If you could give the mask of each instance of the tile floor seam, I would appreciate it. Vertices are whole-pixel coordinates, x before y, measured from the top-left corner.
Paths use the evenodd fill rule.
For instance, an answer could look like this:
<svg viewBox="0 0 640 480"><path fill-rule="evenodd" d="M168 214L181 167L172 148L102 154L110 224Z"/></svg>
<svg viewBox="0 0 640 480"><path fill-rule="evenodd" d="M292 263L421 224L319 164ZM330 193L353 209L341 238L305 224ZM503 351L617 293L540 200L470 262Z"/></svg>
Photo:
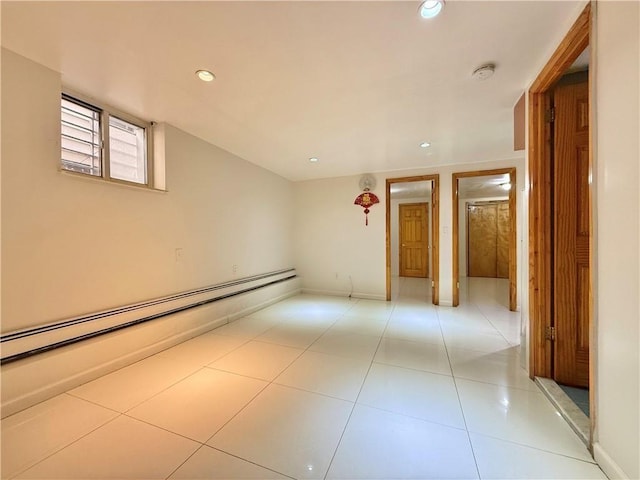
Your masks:
<svg viewBox="0 0 640 480"><path fill-rule="evenodd" d="M594 459L590 460L586 460L582 458L575 457L570 455L541 448L537 447L527 444L506 439L492 435L473 430L469 430L470 433L502 442L507 443L534 450L543 452L557 456L574 460L579 461L586 464L594 465L598 465Z"/></svg>
<svg viewBox="0 0 640 480"><path fill-rule="evenodd" d="M208 445L208 443L234 419L252 403L262 393L269 387L274 384L275 377L273 380L257 379L266 382L263 388L258 391L247 403L230 418L213 433L204 443L204 445ZM304 352L301 352L291 363L295 362ZM244 375L236 374L237 375L256 380L255 378ZM225 372L228 373L233 373L231 372Z"/></svg>
<svg viewBox="0 0 640 480"><path fill-rule="evenodd" d="M176 381L156 392L150 396L139 402L127 409L120 413L127 414L137 407L150 400L156 397L185 380L192 376L196 374L205 368L205 366L201 366L194 371L185 376L178 379Z"/></svg>
<svg viewBox="0 0 640 480"><path fill-rule="evenodd" d="M201 441L193 438L181 433L171 430L166 427L161 426L144 419L139 418L131 415L127 413L123 413L122 416L126 417L131 420L143 423L151 427L159 429L167 433L178 436L185 439L190 441L195 442L201 445L205 445Z"/></svg>
<svg viewBox="0 0 640 480"><path fill-rule="evenodd" d="M273 468L258 464L254 461L244 458L236 454L225 451L218 447L215 447L207 444L203 444L201 448L209 448L220 452L225 454L256 466L270 471L282 476L293 480L297 480L296 478L282 472L273 469Z"/></svg>
<svg viewBox="0 0 640 480"><path fill-rule="evenodd" d="M181 463L171 472L165 478L165 480L167 480L173 475L184 465L195 455L205 446L202 443L198 448Z"/></svg>
<svg viewBox="0 0 640 480"><path fill-rule="evenodd" d="M378 341L378 344L375 351L366 373L361 383L360 388L353 403L353 405L345 423L340 436L330 460L326 471L323 477L323 480L327 480L330 471L345 434L348 427L361 394L374 362L373 360L377 353L388 325L391 317L396 307L397 303L393 302L393 306L390 312L384 329Z"/></svg>
<svg viewBox="0 0 640 480"><path fill-rule="evenodd" d="M488 381L481 380L470 378L463 376L454 374L453 377L462 380L489 385L500 387L510 388L518 390L521 390L534 393L541 393L536 390L532 390L522 387L512 385L496 383Z"/></svg>
<svg viewBox="0 0 640 480"><path fill-rule="evenodd" d="M452 378L453 374L450 375L442 373L429 370L424 370L413 367L409 367L401 365L387 363L379 361L375 361L375 358L372 363L383 366L391 367L400 368L420 373L425 373L447 377Z"/></svg>
<svg viewBox="0 0 640 480"><path fill-rule="evenodd" d="M105 409L118 414L118 415L122 415L124 413L115 409L95 402L95 401L91 400L81 397L76 394L71 393L71 391L67 391L62 394L63 395L67 395L78 400L80 400L101 408Z"/></svg>
<svg viewBox="0 0 640 480"><path fill-rule="evenodd" d="M360 402L356 402L356 406L358 405L362 406L379 411L407 418L428 424L432 424L453 429L461 431L467 431L466 427L458 427L448 424L439 422L432 420L428 420L422 417L419 417L396 411L383 408L369 404Z"/></svg>
<svg viewBox="0 0 640 480"><path fill-rule="evenodd" d="M496 327L490 319L484 312L482 309L478 308L478 310L480 313L489 323L498 333L508 344L513 346L513 345L506 337L502 332L501 330Z"/></svg>
<svg viewBox="0 0 640 480"><path fill-rule="evenodd" d="M452 376L454 386L458 400L458 402L464 425L475 466L478 479L481 479L480 471L476 454L471 438L466 417L462 403L456 379L453 372L453 368L451 364L451 358L449 354L447 343L445 338L444 346ZM440 320L440 316L438 312L435 314L437 314L441 332L444 339L444 334Z"/></svg>
<svg viewBox="0 0 640 480"><path fill-rule="evenodd" d="M118 415L104 423L94 428L82 435L60 448L54 451L47 454L43 457L36 461L30 464L28 467L24 468L9 478L14 479L45 461L49 458L61 452L67 448L75 444L89 435L111 423L119 418L124 415L118 411Z"/></svg>

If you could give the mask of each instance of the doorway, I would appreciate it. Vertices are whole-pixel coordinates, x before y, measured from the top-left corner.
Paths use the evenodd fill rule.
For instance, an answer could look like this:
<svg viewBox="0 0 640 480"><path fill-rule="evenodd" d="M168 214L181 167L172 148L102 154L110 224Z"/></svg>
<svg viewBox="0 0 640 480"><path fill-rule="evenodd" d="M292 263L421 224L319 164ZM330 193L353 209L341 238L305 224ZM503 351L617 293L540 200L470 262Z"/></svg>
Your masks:
<svg viewBox="0 0 640 480"><path fill-rule="evenodd" d="M468 273L467 228L465 207L466 203L494 201L505 201L508 206L508 227L506 236L507 248L508 308L512 311L517 311L517 271L516 190L516 168L503 168L499 169L453 173L452 177L453 195L452 201L453 223L452 249L453 255L453 306L458 306L460 302L460 288L461 264L465 277ZM494 258L493 262L497 270L497 236L495 242L488 245L481 254L484 263L488 262ZM488 258L490 252L496 257ZM495 222L499 221L496 216ZM459 240L462 235L463 241ZM460 248L461 243L464 248Z"/></svg>
<svg viewBox="0 0 640 480"><path fill-rule="evenodd" d="M592 110L589 102L593 94L590 84L566 78L567 71L582 55L588 62L591 25L591 5L587 5L530 88L528 96L529 153L529 263L530 375L589 387L589 430L586 434L588 445L592 446L594 426L594 372L593 351L594 339L592 286L593 258L592 187L590 179L592 168ZM580 83L584 85L566 87Z"/></svg>
<svg viewBox="0 0 640 480"><path fill-rule="evenodd" d="M424 291L425 295L430 294L432 303L438 305L439 299L439 174L386 179L386 298L389 302L392 297L392 281L394 277L399 278L401 264L405 261L405 276L431 277L430 290ZM408 204L403 213L409 215L405 221L405 232L410 242L405 241L404 252L400 241L401 227L400 204Z"/></svg>

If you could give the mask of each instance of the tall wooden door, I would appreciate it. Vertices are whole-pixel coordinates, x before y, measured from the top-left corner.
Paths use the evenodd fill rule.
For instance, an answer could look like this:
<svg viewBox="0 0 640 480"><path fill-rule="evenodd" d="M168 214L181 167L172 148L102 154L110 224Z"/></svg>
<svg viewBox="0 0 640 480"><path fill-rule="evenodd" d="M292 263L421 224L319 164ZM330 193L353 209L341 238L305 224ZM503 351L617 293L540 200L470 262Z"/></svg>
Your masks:
<svg viewBox="0 0 640 480"><path fill-rule="evenodd" d="M554 142L553 172L554 178L553 203L554 247L553 289L554 293L553 318L555 331L554 350L554 377L556 382L576 386L587 387L589 382L589 338L590 264L589 157L589 118L588 83L585 79L579 83L561 85L554 89L553 98L555 111L553 128Z"/></svg>
<svg viewBox="0 0 640 480"><path fill-rule="evenodd" d="M492 203L472 204L467 204L467 275L472 277L509 278L509 202L490 202Z"/></svg>
<svg viewBox="0 0 640 480"><path fill-rule="evenodd" d="M399 204L400 232L399 238L400 244L400 276L426 278L428 275L428 252L429 248L428 235L428 203Z"/></svg>

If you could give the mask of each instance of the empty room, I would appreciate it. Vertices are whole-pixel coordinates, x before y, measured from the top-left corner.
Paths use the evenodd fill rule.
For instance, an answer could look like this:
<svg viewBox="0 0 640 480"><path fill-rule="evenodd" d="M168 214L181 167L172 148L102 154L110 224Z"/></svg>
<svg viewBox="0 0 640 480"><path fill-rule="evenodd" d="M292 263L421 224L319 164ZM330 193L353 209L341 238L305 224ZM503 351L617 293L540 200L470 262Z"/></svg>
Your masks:
<svg viewBox="0 0 640 480"><path fill-rule="evenodd" d="M628 1L104 1L0 1L1 43L0 475L2 479L551 479L640 479L640 167L640 1Z"/></svg>

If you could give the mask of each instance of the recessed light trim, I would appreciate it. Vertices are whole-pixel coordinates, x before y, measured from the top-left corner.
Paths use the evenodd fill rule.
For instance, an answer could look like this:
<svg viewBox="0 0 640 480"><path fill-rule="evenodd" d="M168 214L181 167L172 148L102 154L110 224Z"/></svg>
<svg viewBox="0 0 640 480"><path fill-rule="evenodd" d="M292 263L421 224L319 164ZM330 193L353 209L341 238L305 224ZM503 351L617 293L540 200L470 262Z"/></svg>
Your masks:
<svg viewBox="0 0 640 480"><path fill-rule="evenodd" d="M309 161L313 163L315 163L319 161L320 160L316 157L313 157L309 158Z"/></svg>
<svg viewBox="0 0 640 480"><path fill-rule="evenodd" d="M201 69L195 72L199 79L206 82L210 82L212 81L216 78L214 74L210 71Z"/></svg>
<svg viewBox="0 0 640 480"><path fill-rule="evenodd" d="M495 69L495 64L488 63L479 67L472 73L472 77L477 80L481 81L485 80L489 78L494 75Z"/></svg>
<svg viewBox="0 0 640 480"><path fill-rule="evenodd" d="M418 145L422 148L426 148L431 146L430 142L425 141L425 142L420 143L420 145Z"/></svg>
<svg viewBox="0 0 640 480"><path fill-rule="evenodd" d="M422 18L428 19L436 17L442 10L444 6L444 0L425 0L420 6L419 12Z"/></svg>
<svg viewBox="0 0 640 480"><path fill-rule="evenodd" d="M511 189L511 183L503 183L499 185L500 188L507 191Z"/></svg>

